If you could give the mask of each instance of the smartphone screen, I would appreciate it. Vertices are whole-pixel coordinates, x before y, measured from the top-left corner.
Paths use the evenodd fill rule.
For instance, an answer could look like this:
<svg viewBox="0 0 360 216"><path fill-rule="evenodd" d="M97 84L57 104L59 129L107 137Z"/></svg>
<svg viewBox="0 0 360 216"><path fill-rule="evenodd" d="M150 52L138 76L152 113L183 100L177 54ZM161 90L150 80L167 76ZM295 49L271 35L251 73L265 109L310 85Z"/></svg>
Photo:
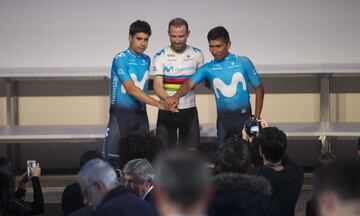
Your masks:
<svg viewBox="0 0 360 216"><path fill-rule="evenodd" d="M27 160L27 173L28 177L31 177L31 169L35 167L36 167L36 161L34 160Z"/></svg>

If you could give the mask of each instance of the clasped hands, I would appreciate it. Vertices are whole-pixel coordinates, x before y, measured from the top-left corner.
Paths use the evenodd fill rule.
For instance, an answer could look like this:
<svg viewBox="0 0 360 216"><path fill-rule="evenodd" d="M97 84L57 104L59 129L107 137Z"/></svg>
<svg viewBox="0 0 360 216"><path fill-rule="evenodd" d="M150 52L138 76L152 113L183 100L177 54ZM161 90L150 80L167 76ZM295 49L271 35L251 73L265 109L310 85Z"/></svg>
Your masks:
<svg viewBox="0 0 360 216"><path fill-rule="evenodd" d="M179 112L178 107L179 102L180 98L180 97L175 94L176 95L171 96L167 96L164 101L165 102L161 104L163 109L174 113L177 112Z"/></svg>

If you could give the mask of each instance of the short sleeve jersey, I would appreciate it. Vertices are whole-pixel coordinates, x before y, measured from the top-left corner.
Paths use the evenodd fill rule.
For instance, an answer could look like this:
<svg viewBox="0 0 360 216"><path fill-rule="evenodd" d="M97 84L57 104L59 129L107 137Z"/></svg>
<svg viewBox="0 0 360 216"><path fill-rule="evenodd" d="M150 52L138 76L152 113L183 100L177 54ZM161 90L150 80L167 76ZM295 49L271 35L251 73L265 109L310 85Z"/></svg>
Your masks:
<svg viewBox="0 0 360 216"><path fill-rule="evenodd" d="M147 91L148 85L150 62L151 63L150 57L144 54L138 55L133 52L128 48L128 49L116 55L113 60L111 74L111 106L115 106L116 110L145 110L145 105L143 102L139 101L128 93L124 87L122 83L128 80L133 80L135 85L145 92Z"/></svg>
<svg viewBox="0 0 360 216"><path fill-rule="evenodd" d="M188 46L183 52L179 53L175 52L169 46L161 50L154 56L153 65L153 76L163 76L163 87L168 95L173 95L179 89L183 82L187 80L195 73L198 68L203 65L204 59L202 52L198 49L194 47ZM191 90L184 96L180 100L179 105L179 109L183 109L190 108L196 106L195 101L195 91Z"/></svg>
<svg viewBox="0 0 360 216"><path fill-rule="evenodd" d="M225 112L242 111L250 107L249 84L255 88L262 83L253 64L249 58L242 56L238 56L230 53L226 58L220 61L214 60L202 66L190 79L196 84L197 84L206 78L210 82L216 99L217 107L218 112Z"/></svg>

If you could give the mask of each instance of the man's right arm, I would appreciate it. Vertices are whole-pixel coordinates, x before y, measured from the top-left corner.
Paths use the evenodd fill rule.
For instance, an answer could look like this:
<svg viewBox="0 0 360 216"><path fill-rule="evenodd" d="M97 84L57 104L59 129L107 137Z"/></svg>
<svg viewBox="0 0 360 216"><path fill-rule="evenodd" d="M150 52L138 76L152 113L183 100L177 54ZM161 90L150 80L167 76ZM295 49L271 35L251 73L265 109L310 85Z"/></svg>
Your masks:
<svg viewBox="0 0 360 216"><path fill-rule="evenodd" d="M176 93L172 96L168 97L168 99L166 101L166 105L169 109L171 107L173 108L177 106L179 102L180 98L181 97L183 96L193 88L197 85L190 79L187 80L187 81L183 83Z"/></svg>
<svg viewBox="0 0 360 216"><path fill-rule="evenodd" d="M161 103L148 95L135 85L134 81L130 79L131 80L126 80L122 83L124 87L129 94L134 97L138 100L150 105L157 107L161 106Z"/></svg>
<svg viewBox="0 0 360 216"><path fill-rule="evenodd" d="M160 109L166 109L166 108L163 103L161 103L148 95L141 89L135 85L134 81L131 78L129 73L128 72L127 63L124 56L118 56L114 58L113 65L114 69L117 73L119 77L119 79L125 89L130 95L134 97L138 100L150 105L157 107Z"/></svg>
<svg viewBox="0 0 360 216"><path fill-rule="evenodd" d="M161 99L166 100L166 99L168 96L168 95L164 89L163 86L163 76L155 76L153 81L154 89L156 93Z"/></svg>
<svg viewBox="0 0 360 216"><path fill-rule="evenodd" d="M174 95L170 97L169 98L166 103L167 106L170 107L174 107L179 103L179 99L192 89L199 83L206 78L207 70L206 71L206 66L204 65L196 71L196 72L191 78L184 82Z"/></svg>
<svg viewBox="0 0 360 216"><path fill-rule="evenodd" d="M196 84L190 79L188 80L182 84L182 85L178 90L173 96L173 98L179 99L179 98L183 96L193 88L194 88Z"/></svg>

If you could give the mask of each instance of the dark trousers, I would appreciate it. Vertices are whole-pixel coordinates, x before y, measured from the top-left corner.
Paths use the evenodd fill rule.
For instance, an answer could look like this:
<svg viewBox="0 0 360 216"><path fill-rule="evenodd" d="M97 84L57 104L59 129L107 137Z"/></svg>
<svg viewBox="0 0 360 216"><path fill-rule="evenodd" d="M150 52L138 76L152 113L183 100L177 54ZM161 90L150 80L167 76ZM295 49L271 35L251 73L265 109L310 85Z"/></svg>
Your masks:
<svg viewBox="0 0 360 216"><path fill-rule="evenodd" d="M103 148L106 159L111 162L113 160L117 162L119 155L119 143L121 139L131 132L139 131L140 132L144 131L147 132L149 131L149 124L147 115L146 111L135 111L133 112L126 112L122 113L120 112L114 113L110 113L110 118L106 132L105 137L104 146Z"/></svg>
<svg viewBox="0 0 360 216"><path fill-rule="evenodd" d="M240 136L243 129L245 121L250 118L251 114L251 110L247 110L247 111L243 113L238 111L237 112L233 112L219 113L218 111L217 126L217 144L218 146L222 146L225 140L229 138L235 134Z"/></svg>
<svg viewBox="0 0 360 216"><path fill-rule="evenodd" d="M196 107L185 109L180 109L178 113L173 113L168 111L160 110L159 109L156 130L156 134L163 143L163 144L169 148L172 148L176 146L177 140L179 137L179 141L182 146L187 147L192 146L196 146L200 141L200 136L198 114Z"/></svg>

